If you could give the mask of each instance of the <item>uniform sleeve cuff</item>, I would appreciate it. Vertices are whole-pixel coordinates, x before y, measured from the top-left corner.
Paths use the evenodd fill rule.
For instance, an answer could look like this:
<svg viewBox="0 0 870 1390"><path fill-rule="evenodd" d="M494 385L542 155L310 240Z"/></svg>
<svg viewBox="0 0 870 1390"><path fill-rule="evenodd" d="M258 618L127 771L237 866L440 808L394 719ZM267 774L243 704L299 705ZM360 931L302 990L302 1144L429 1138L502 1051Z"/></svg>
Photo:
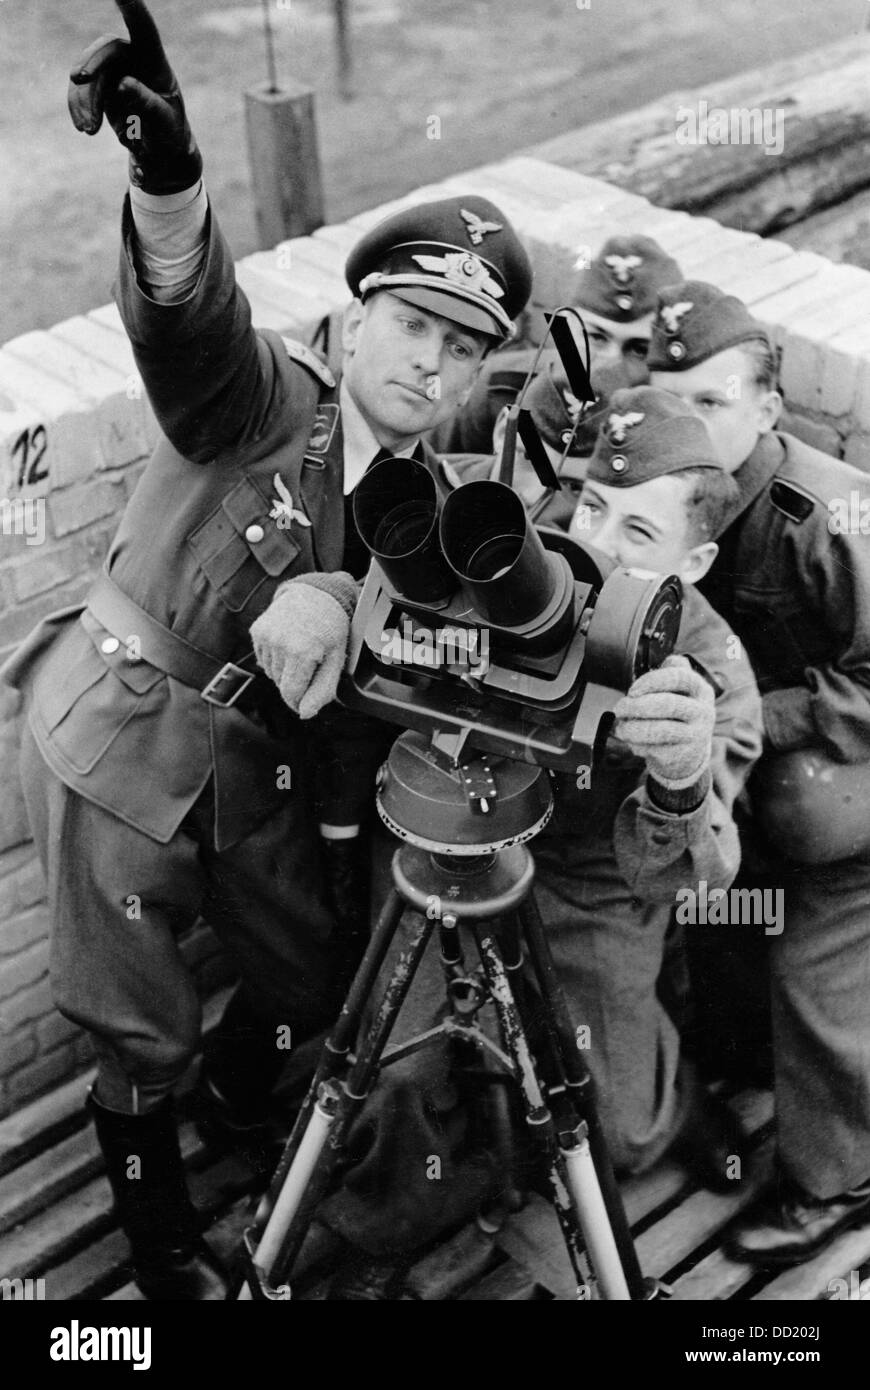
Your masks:
<svg viewBox="0 0 870 1390"><path fill-rule="evenodd" d="M657 809L676 815L687 814L699 808L705 800L712 784L710 769L706 769L687 786L666 786L650 774L647 778L647 790L650 801Z"/></svg>
<svg viewBox="0 0 870 1390"><path fill-rule="evenodd" d="M129 187L130 198L132 206L147 212L162 214L174 213L182 210L198 199L201 190L204 194L204 184L201 177L191 187L172 194L160 195L147 193L133 184Z"/></svg>
<svg viewBox="0 0 870 1390"><path fill-rule="evenodd" d="M774 690L762 696L762 707L765 741L777 751L786 751L806 746L817 741L818 737L812 714L812 692L805 686Z"/></svg>
<svg viewBox="0 0 870 1390"><path fill-rule="evenodd" d="M341 571L330 573L313 572L293 577L287 584L302 582L307 585L324 591L337 601L350 620L353 616L361 586L349 573ZM282 585L276 593L283 589L287 585Z"/></svg>

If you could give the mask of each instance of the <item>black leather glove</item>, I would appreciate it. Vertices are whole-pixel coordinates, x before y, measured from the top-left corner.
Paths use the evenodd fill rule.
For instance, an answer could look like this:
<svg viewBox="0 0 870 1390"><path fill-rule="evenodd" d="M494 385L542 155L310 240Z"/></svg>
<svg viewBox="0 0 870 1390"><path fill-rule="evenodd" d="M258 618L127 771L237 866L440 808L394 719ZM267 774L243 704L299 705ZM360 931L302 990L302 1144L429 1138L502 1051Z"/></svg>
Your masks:
<svg viewBox="0 0 870 1390"><path fill-rule="evenodd" d="M115 0L130 35L129 41L104 34L86 49L71 71L67 102L75 128L90 135L97 134L105 114L122 145L130 152L130 181L145 192L157 195L178 192L194 185L202 174L202 159L186 117L183 100L176 79L166 57L156 25L142 0Z"/></svg>

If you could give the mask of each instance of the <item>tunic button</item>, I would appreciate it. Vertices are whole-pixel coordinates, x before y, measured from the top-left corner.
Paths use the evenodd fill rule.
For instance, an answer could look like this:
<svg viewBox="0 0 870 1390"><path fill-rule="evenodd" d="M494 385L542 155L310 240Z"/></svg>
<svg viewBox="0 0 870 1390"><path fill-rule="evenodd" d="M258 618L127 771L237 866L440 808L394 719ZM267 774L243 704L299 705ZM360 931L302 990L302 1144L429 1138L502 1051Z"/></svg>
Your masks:
<svg viewBox="0 0 870 1390"><path fill-rule="evenodd" d="M246 528L245 535L246 540L253 545L263 540L265 532L262 526L258 524L251 524Z"/></svg>
<svg viewBox="0 0 870 1390"><path fill-rule="evenodd" d="M101 651L107 655L111 655L118 651L121 644L118 638L112 637L108 637L101 642Z"/></svg>

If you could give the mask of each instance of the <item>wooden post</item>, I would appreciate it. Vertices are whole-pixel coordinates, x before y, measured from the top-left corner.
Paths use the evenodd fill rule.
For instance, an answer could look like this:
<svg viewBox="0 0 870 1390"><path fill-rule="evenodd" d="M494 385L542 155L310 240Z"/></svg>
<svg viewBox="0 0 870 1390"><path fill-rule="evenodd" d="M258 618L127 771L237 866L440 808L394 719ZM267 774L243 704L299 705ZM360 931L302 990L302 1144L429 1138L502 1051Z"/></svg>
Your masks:
<svg viewBox="0 0 870 1390"><path fill-rule="evenodd" d="M352 58L347 0L334 0L337 51L338 55L339 91L343 99L348 100L353 96L352 81Z"/></svg>
<svg viewBox="0 0 870 1390"><path fill-rule="evenodd" d="M300 84L288 82L275 91L268 82L245 92L245 113L256 217L260 246L266 249L285 239L309 234L324 223L323 194L317 141L313 90Z"/></svg>

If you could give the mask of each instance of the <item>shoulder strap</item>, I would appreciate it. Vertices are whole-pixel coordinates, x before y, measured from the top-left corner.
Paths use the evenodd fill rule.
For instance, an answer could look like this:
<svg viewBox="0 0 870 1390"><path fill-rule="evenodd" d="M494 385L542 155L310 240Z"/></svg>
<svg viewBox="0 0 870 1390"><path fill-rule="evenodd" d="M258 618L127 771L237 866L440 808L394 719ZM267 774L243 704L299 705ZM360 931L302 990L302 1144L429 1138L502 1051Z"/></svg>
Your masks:
<svg viewBox="0 0 870 1390"><path fill-rule="evenodd" d="M281 335L287 353L290 358L304 367L310 372L327 388L334 388L336 384L335 376L323 360L314 352L312 348L294 339Z"/></svg>
<svg viewBox="0 0 870 1390"><path fill-rule="evenodd" d="M340 375L343 363L343 354L342 333L344 310L337 310L325 315L316 328L310 340L312 346L325 361L335 376Z"/></svg>
<svg viewBox="0 0 870 1390"><path fill-rule="evenodd" d="M772 506L798 525L802 523L812 514L817 500L812 494L793 482L777 475L771 482L769 493Z"/></svg>

